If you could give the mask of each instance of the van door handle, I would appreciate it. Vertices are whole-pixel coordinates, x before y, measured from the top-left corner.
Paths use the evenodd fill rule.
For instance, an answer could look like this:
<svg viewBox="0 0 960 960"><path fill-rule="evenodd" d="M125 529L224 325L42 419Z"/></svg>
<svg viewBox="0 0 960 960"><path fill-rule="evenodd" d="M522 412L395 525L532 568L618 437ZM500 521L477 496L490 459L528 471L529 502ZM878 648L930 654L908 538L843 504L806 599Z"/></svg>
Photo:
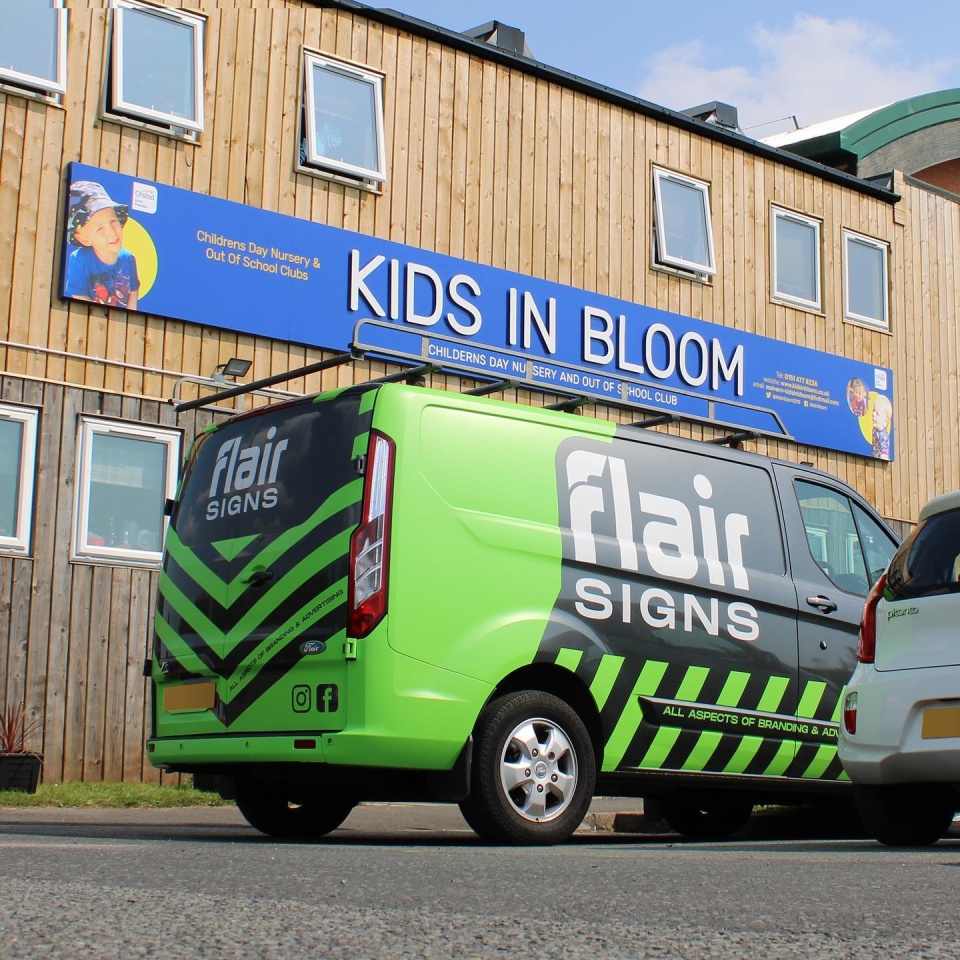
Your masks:
<svg viewBox="0 0 960 960"><path fill-rule="evenodd" d="M244 584L248 584L258 588L273 579L274 574L268 570L258 570L251 573L249 577L242 581Z"/></svg>
<svg viewBox="0 0 960 960"><path fill-rule="evenodd" d="M817 608L823 613L830 613L837 610L837 604L828 598L822 595L807 597L806 601L809 605Z"/></svg>

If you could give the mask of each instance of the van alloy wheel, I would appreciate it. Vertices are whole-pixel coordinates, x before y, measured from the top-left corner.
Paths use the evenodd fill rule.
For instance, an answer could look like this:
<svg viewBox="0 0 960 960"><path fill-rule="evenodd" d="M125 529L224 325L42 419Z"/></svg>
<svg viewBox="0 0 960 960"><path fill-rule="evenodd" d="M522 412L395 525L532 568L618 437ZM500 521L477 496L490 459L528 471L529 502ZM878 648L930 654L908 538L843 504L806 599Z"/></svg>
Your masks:
<svg viewBox="0 0 960 960"><path fill-rule="evenodd" d="M471 796L460 804L466 821L484 839L495 843L545 844L565 841L581 823L592 797L596 774L593 745L582 721L569 705L555 696L539 691L522 691L496 699L487 707L477 724Z"/></svg>
<svg viewBox="0 0 960 960"><path fill-rule="evenodd" d="M538 717L522 721L507 737L500 757L500 777L501 787L520 817L535 823L550 821L559 817L570 804L575 794L578 777L576 754L564 730L549 719Z"/></svg>

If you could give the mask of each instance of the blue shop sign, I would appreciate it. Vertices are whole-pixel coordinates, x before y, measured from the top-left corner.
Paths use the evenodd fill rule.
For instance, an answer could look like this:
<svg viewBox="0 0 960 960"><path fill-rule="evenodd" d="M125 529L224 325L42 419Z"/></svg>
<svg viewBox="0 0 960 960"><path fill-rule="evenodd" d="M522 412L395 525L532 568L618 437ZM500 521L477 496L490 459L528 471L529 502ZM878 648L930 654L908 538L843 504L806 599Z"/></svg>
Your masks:
<svg viewBox="0 0 960 960"><path fill-rule="evenodd" d="M800 444L893 460L893 381L888 369L563 285L73 162L70 176L61 295L249 334L341 351L354 344L386 356L414 359L492 379L542 386L564 394L631 404L646 410L694 418L791 438Z"/></svg>

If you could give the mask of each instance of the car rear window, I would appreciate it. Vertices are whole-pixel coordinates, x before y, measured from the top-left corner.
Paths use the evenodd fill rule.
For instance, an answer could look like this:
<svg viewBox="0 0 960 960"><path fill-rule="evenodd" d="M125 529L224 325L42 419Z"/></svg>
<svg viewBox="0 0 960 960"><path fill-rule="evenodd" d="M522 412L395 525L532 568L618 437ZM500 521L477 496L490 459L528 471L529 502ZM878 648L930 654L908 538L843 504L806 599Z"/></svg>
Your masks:
<svg viewBox="0 0 960 960"><path fill-rule="evenodd" d="M952 510L931 517L917 527L903 543L891 562L887 577L887 590L889 599L908 599L937 594L960 592L960 510Z"/></svg>

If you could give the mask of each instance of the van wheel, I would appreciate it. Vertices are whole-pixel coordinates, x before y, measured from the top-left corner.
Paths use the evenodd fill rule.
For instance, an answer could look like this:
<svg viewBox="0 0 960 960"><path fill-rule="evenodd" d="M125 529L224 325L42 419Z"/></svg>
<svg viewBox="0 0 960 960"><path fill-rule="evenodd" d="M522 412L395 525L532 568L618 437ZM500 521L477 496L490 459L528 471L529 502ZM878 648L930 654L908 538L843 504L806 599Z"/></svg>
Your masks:
<svg viewBox="0 0 960 960"><path fill-rule="evenodd" d="M727 838L745 825L751 816L753 805L750 800L735 795L709 794L691 794L674 797L663 801L662 817L673 830L688 838L702 840Z"/></svg>
<svg viewBox="0 0 960 960"><path fill-rule="evenodd" d="M238 784L236 802L239 810L250 825L264 834L280 838L319 839L339 827L357 804L356 799L342 797L308 800L301 803L294 803L282 792L277 792L257 784Z"/></svg>
<svg viewBox="0 0 960 960"><path fill-rule="evenodd" d="M858 812L868 835L874 837L881 843L892 846L930 846L948 833L955 811L960 804L952 789L936 785L911 785L855 785L854 794Z"/></svg>
<svg viewBox="0 0 960 960"><path fill-rule="evenodd" d="M593 795L596 773L593 745L582 720L567 703L548 693L530 690L509 694L494 700L483 712L476 726L471 794L459 806L470 827L485 841L514 844L551 844L566 841L582 821Z"/></svg>

